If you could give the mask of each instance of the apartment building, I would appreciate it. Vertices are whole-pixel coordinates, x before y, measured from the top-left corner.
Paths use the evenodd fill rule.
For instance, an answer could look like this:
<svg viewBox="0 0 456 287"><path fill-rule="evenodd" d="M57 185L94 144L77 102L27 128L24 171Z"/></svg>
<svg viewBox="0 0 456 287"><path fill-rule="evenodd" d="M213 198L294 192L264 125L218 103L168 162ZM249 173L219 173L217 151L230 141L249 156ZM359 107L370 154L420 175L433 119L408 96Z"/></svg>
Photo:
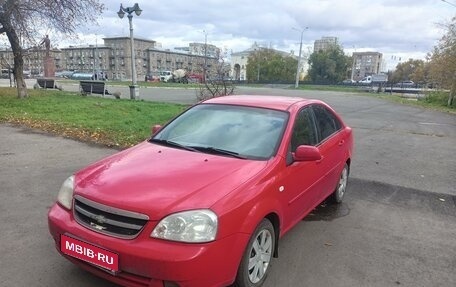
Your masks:
<svg viewBox="0 0 456 287"><path fill-rule="evenodd" d="M331 48L338 45L338 38L336 37L321 37L323 38L314 41L314 52L325 51L326 51Z"/></svg>
<svg viewBox="0 0 456 287"><path fill-rule="evenodd" d="M219 57L221 51L220 48L216 47L215 45L202 43L190 43L188 47L177 47L174 49L178 51L182 51L186 52L191 55L205 56L215 58Z"/></svg>
<svg viewBox="0 0 456 287"><path fill-rule="evenodd" d="M99 45L71 46L60 49L51 49L50 56L54 58L54 62L56 66L56 71L77 71L83 73L89 73L102 72L108 79L117 80L128 80L132 79L130 37L112 37L103 39L103 44ZM220 51L216 46L202 43L191 43L184 49L162 49L156 41L145 39L135 38L134 41L136 73L139 80L144 79L147 74L168 70L184 69L196 73L201 73L205 70L210 74L215 69ZM24 56L24 71L31 71L32 76L38 76L42 75L45 50L37 47L26 50ZM0 66L13 67L13 55L11 49L0 50Z"/></svg>
<svg viewBox="0 0 456 287"><path fill-rule="evenodd" d="M67 48L61 48L61 56L63 59L63 65L60 70L71 71L78 71L88 73L93 73L96 71L104 71L109 70L108 64L111 51L109 47L104 46L92 45L86 46L70 46Z"/></svg>
<svg viewBox="0 0 456 287"><path fill-rule="evenodd" d="M44 69L43 64L44 59L46 52L46 50L40 47L34 47L23 50L24 70L29 75L36 76L42 74ZM0 51L0 67L3 69L12 68L14 65L14 57L11 49L7 48ZM55 67L58 70L62 69L63 60L61 54L61 50L57 49L51 49L49 52L50 56L54 58Z"/></svg>
<svg viewBox="0 0 456 287"><path fill-rule="evenodd" d="M382 57L382 53L376 52L353 52L352 80L358 81L362 79L367 76L380 73L382 64L383 62Z"/></svg>

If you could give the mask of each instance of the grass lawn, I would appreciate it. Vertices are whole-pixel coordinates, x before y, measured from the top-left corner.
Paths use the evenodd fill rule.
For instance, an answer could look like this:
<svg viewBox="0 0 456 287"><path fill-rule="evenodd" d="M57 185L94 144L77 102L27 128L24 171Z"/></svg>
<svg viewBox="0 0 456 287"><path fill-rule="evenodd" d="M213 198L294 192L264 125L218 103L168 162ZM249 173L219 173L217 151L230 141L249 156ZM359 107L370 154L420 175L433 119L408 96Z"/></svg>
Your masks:
<svg viewBox="0 0 456 287"><path fill-rule="evenodd" d="M456 114L456 101L451 106L447 106L448 97L450 92L435 91L427 93L424 97L416 99L408 99L396 94L390 95L386 93L380 94L379 97L385 99L399 103L404 104L422 107L448 113Z"/></svg>
<svg viewBox="0 0 456 287"><path fill-rule="evenodd" d="M17 98L17 90L13 88L0 88L0 122L6 122L15 123L76 139L84 141L100 143L109 146L123 148L131 146L149 137L151 126L155 124L164 124L187 107L184 105L139 101L106 99L97 97L84 97L74 93L48 90L28 90L29 98L21 100Z"/></svg>
<svg viewBox="0 0 456 287"><path fill-rule="evenodd" d="M152 82L138 81L137 84L141 87L164 87L173 88L177 87L183 89L183 88L188 89L194 89L199 88L200 84L196 83L187 83L189 84L166 82ZM129 86L131 85L131 81L107 81L106 83L107 85L118 86ZM66 83L70 83L79 84L79 80L74 80L68 79L60 78L56 80L57 82Z"/></svg>
<svg viewBox="0 0 456 287"><path fill-rule="evenodd" d="M29 99L17 99L17 90L13 88L0 88L0 122L8 122L42 130L58 135L89 142L97 143L112 147L125 148L134 145L150 136L152 125L165 123L188 107L183 105L142 101L120 100L107 99L98 97L83 97L78 94L69 92L45 90L29 90ZM394 95L380 94L369 94L369 95L411 105L416 105L441 111L456 114L456 103L451 107L446 106L448 92L435 92L419 100L411 101ZM342 87L344 92L350 92L346 87ZM340 91L338 88L333 91Z"/></svg>
<svg viewBox="0 0 456 287"><path fill-rule="evenodd" d="M366 93L366 90L362 88L358 87L351 86L331 85L318 85L300 84L298 88L298 89L303 90L312 90L327 91L348 92L355 92ZM293 88L294 90L294 85Z"/></svg>

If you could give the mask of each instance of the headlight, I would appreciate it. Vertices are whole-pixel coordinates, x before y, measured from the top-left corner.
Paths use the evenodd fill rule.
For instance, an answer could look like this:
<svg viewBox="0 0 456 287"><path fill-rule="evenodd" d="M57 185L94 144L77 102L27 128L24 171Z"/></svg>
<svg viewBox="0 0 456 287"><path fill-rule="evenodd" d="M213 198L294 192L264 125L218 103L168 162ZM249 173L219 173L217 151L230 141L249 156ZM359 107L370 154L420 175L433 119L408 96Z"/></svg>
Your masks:
<svg viewBox="0 0 456 287"><path fill-rule="evenodd" d="M74 186L74 176L72 175L64 181L59 191L57 201L63 206L69 210L71 211Z"/></svg>
<svg viewBox="0 0 456 287"><path fill-rule="evenodd" d="M213 211L206 209L201 210L195 210L176 213L168 216L159 222L151 234L151 237L159 238L168 240L195 243L209 242L215 240L216 232L217 234L218 222L217 216Z"/></svg>

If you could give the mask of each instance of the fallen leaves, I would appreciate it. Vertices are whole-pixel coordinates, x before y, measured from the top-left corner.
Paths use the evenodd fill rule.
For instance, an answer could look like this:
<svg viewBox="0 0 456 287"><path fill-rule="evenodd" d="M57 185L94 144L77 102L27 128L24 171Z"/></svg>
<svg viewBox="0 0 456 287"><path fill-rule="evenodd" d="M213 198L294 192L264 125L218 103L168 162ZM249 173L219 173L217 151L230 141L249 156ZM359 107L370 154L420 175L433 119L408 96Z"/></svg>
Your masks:
<svg viewBox="0 0 456 287"><path fill-rule="evenodd" d="M126 141L120 141L116 140L116 135L99 130L95 130L95 131L79 127L70 127L60 123L57 123L39 119L35 119L22 116L24 117L6 117L3 121L15 124L25 126L33 129L37 129L43 131L53 134L85 142L95 143L111 147L127 148L132 146L137 143L131 138Z"/></svg>

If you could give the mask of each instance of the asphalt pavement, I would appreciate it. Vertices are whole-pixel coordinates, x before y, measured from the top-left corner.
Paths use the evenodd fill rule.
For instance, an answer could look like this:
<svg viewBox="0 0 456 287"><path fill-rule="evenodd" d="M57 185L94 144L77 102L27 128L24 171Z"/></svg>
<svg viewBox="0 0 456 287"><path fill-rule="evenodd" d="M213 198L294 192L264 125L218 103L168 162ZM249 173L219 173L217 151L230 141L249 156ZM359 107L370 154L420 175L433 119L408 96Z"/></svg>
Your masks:
<svg viewBox="0 0 456 287"><path fill-rule="evenodd" d="M320 207L282 238L280 243L279 258L275 259L265 287L288 286L456 286L456 163L454 155L456 150L456 119L455 115L395 104L376 98L344 93L242 88L236 92L248 94L277 94L321 99L333 106L354 129L355 139L355 151L349 188L345 201L341 206L327 205ZM2 231L0 239L0 286L113 286L112 284L82 271L58 255L47 229L46 211L55 200L60 185L67 176L90 163L116 152L116 150L49 135L38 131L0 123L0 227ZM157 97L166 98L169 92L182 102L194 100L188 90L155 89L153 93L141 90L142 94L155 101Z"/></svg>
<svg viewBox="0 0 456 287"><path fill-rule="evenodd" d="M353 177L439 193L446 193L456 195L456 125L456 115L429 110L424 108L401 105L377 98L374 94L369 97L352 93L285 89L280 86L275 86L261 88L240 86L235 89L236 94L293 96L323 100L332 106L354 130L355 142L355 156L351 170ZM196 89L188 88L163 88L151 87L140 89L140 96L142 100L188 104L196 103ZM120 91L123 98L129 98L127 86L111 85L107 87L111 91ZM64 90L79 91L76 83L60 82ZM31 87L36 80L28 79L27 86ZM9 84L8 80L1 79L0 86Z"/></svg>

